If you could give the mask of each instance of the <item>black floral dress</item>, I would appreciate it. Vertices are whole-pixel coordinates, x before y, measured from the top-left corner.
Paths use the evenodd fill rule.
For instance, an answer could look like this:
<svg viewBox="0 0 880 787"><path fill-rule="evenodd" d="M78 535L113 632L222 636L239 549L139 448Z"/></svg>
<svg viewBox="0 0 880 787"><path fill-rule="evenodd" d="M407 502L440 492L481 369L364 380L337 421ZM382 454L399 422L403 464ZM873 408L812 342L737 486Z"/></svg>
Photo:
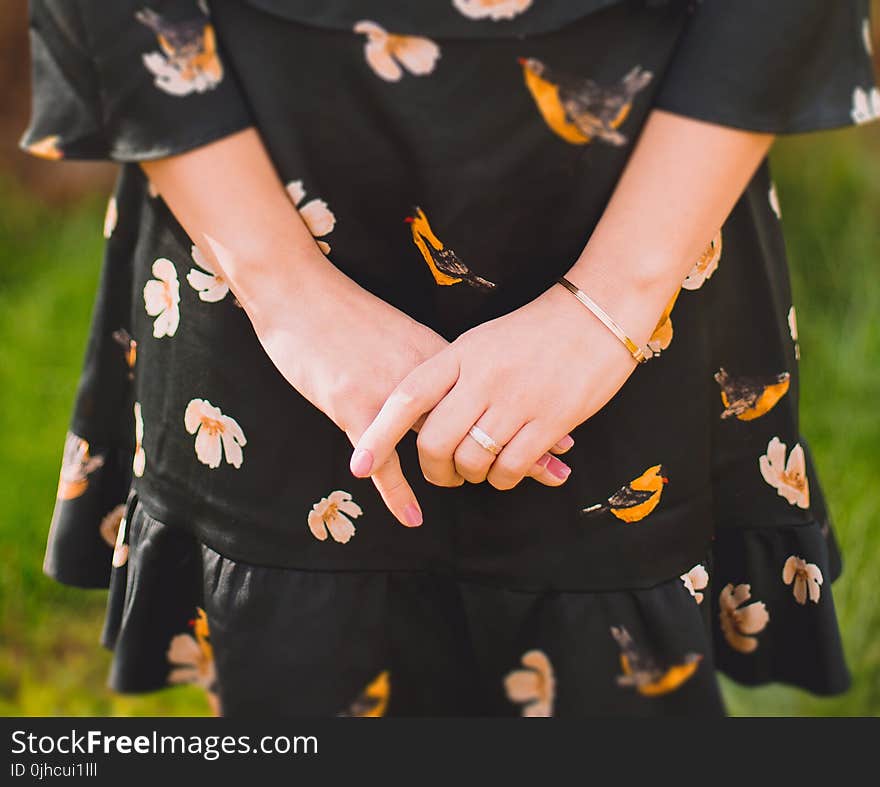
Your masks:
<svg viewBox="0 0 880 787"><path fill-rule="evenodd" d="M122 163L105 221L106 254L81 381L66 445L44 570L64 583L110 589L103 642L114 650L111 686L136 693L180 682L199 682L228 715L545 715L722 713L717 670L749 685L781 680L824 695L849 685L830 588L841 567L815 467L798 424L798 342L777 195L765 161L661 317L649 344L654 354L599 413L573 431L570 480L558 489L527 481L507 492L485 484L439 489L422 480L412 433L399 448L425 515L422 528L404 529L389 515L369 480L351 476L346 435L288 385L266 356L228 285L186 235L136 162L179 153L250 126L258 128L292 201L329 259L354 280L448 338L535 299L572 265L598 221L650 110L655 107L708 122L781 134L867 122L880 114L871 60L867 1L859 0L702 0L445 0L323 3L316 0L210 0L31 0L34 109L21 148L50 159L109 159Z"/></svg>

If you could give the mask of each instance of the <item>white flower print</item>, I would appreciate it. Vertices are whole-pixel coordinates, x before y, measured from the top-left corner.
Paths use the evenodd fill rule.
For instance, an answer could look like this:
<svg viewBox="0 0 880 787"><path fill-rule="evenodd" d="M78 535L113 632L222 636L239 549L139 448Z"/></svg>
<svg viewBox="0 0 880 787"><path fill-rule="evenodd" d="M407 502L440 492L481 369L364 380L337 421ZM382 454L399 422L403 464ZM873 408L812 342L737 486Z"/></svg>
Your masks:
<svg viewBox="0 0 880 787"><path fill-rule="evenodd" d="M129 546L124 542L127 523L126 518L123 516L120 520L111 561L113 567L119 568L125 565L129 556Z"/></svg>
<svg viewBox="0 0 880 787"><path fill-rule="evenodd" d="M287 192L316 241L318 246L325 255L330 253L330 246L327 242L317 239L327 235L334 230L336 220L335 216L329 209L326 202L320 199L313 199L300 206L305 197L305 191L301 180L295 180L288 183L285 188Z"/></svg>
<svg viewBox="0 0 880 787"><path fill-rule="evenodd" d="M313 535L319 540L323 541L327 539L329 533L336 542L344 544L348 542L355 533L354 525L349 517L356 518L363 513L361 507L353 501L350 493L340 490L335 490L327 497L314 504L308 515L308 525Z"/></svg>
<svg viewBox="0 0 880 787"><path fill-rule="evenodd" d="M155 33L161 50L143 54L142 59L145 66L154 77L154 84L163 91L176 96L184 96L194 92L203 93L216 87L223 79L223 68L217 53L216 38L213 26L205 19L192 19L180 21L171 21L147 7L135 13L136 19Z"/></svg>
<svg viewBox="0 0 880 787"><path fill-rule="evenodd" d="M168 675L168 682L172 684L193 684L202 687L206 692L207 698L214 715L219 716L221 712L220 702L217 692L217 673L206 612L200 607L196 607L196 617L189 622L193 629L193 634L178 634L173 637L165 656L172 667Z"/></svg>
<svg viewBox="0 0 880 787"><path fill-rule="evenodd" d="M524 668L512 671L503 679L508 699L512 702L522 705L522 717L551 717L553 713L553 705L555 697L555 679L551 663L545 653L539 650L531 650L522 655L521 662Z"/></svg>
<svg viewBox="0 0 880 787"><path fill-rule="evenodd" d="M720 628L729 645L735 650L741 653L751 653L758 648L758 639L754 636L764 630L770 620L770 616L763 602L743 603L751 599L751 587L748 583L735 585L728 583L721 592L719 599Z"/></svg>
<svg viewBox="0 0 880 787"><path fill-rule="evenodd" d="M197 607L197 617L189 623L194 627L194 636L189 634L178 634L173 637L166 653L167 660L174 667L170 672L167 680L171 683L191 683L213 691L216 681L216 671L212 646L209 640L209 631L207 617L203 609Z"/></svg>
<svg viewBox="0 0 880 787"><path fill-rule="evenodd" d="M112 509L103 517L99 527L99 531L102 538L108 546L114 547L117 540L119 528L125 512L125 504L119 504Z"/></svg>
<svg viewBox="0 0 880 787"><path fill-rule="evenodd" d="M779 495L785 498L791 504L805 509L809 507L809 491L808 480L806 476L805 455L802 447L798 443L793 447L786 463L786 444L780 441L779 437L773 437L767 447L767 453L759 458L759 468L764 479L768 484L777 489Z"/></svg>
<svg viewBox="0 0 880 787"><path fill-rule="evenodd" d="M880 118L880 90L876 87L871 87L870 92L860 87L856 87L853 92L853 105L851 113L851 117L856 124L864 124Z"/></svg>
<svg viewBox="0 0 880 787"><path fill-rule="evenodd" d="M135 450L133 460L133 474L137 477L142 477L145 469L145 453L142 444L144 433L144 425L142 417L142 410L140 402L134 402L135 432Z"/></svg>
<svg viewBox="0 0 880 787"><path fill-rule="evenodd" d="M214 661L204 654L195 638L188 634L178 634L173 638L167 651L167 660L175 666L171 671L168 678L170 683L191 683L207 689L213 685L216 679Z"/></svg>
<svg viewBox="0 0 880 787"><path fill-rule="evenodd" d="M783 568L782 579L786 585L793 585L793 594L798 604L805 605L808 596L813 603L818 603L820 599L821 589L824 579L821 571L815 563L808 563L801 557L792 555L787 558Z"/></svg>
<svg viewBox="0 0 880 787"><path fill-rule="evenodd" d="M191 287L199 293L199 298L205 302L217 302L225 298L229 291L229 285L221 274L216 273L212 264L196 245L191 246L191 255L193 260L202 270L191 268L186 278Z"/></svg>
<svg viewBox="0 0 880 787"><path fill-rule="evenodd" d="M701 591L707 587L709 580L708 572L702 564L698 564L680 577L685 587L688 591L695 599L697 604L701 604L705 596Z"/></svg>
<svg viewBox="0 0 880 787"><path fill-rule="evenodd" d="M142 54L144 65L153 75L155 85L167 93L177 96L183 96L193 92L202 93L214 87L219 80L203 72L199 72L190 79L184 78L179 68L158 51Z"/></svg>
<svg viewBox="0 0 880 787"><path fill-rule="evenodd" d="M106 208L103 229L103 236L106 240L110 238L116 226L118 217L117 204L115 196L110 196Z"/></svg>
<svg viewBox="0 0 880 787"><path fill-rule="evenodd" d="M792 305L789 310L787 318L790 334L794 344L795 356L796 360L800 360L800 350L798 338L798 332L795 307Z"/></svg>
<svg viewBox="0 0 880 787"><path fill-rule="evenodd" d="M373 21L361 20L355 24L353 29L355 33L366 35L365 52L366 61L376 74L387 81L399 81L404 73L403 67L413 75L422 76L432 72L440 55L440 50L437 44L428 38L420 36L392 34Z"/></svg>
<svg viewBox="0 0 880 787"><path fill-rule="evenodd" d="M185 426L188 432L196 435L195 451L199 460L213 469L219 467L224 451L227 463L238 469L243 464L243 454L242 449L247 443L244 433L239 424L232 418L223 414L220 409L204 399L193 399L188 403L184 417Z"/></svg>
<svg viewBox="0 0 880 787"><path fill-rule="evenodd" d="M778 197L778 195L775 183L771 182L771 184L768 193L768 201L772 210L778 219L781 220L781 209Z"/></svg>
<svg viewBox="0 0 880 787"><path fill-rule="evenodd" d="M178 327L180 319L179 304L180 300L178 275L174 264L168 259L163 257L155 260L152 266L152 273L155 278L148 280L144 288L144 301L147 314L155 318L153 329L154 338L173 337Z"/></svg>
<svg viewBox="0 0 880 787"><path fill-rule="evenodd" d="M532 5L532 0L452 0L454 7L461 13L471 19L483 19L488 18L494 21L512 18L528 9Z"/></svg>
<svg viewBox="0 0 880 787"><path fill-rule="evenodd" d="M863 43L866 51L869 56L873 56L873 47L871 26L869 18L864 18L862 26L862 31Z"/></svg>

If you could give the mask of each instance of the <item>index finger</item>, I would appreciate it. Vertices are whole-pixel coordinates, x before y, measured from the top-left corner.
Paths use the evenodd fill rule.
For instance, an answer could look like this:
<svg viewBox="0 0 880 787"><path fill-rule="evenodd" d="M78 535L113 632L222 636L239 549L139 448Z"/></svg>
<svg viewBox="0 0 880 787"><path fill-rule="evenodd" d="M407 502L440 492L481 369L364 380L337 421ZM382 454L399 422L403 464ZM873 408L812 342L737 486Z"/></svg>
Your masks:
<svg viewBox="0 0 880 787"><path fill-rule="evenodd" d="M385 463L405 434L419 422L424 414L434 408L457 382L459 369L456 357L450 352L441 352L414 369L391 393L374 419L362 434L355 447L350 462L351 472L357 477L367 477Z"/></svg>

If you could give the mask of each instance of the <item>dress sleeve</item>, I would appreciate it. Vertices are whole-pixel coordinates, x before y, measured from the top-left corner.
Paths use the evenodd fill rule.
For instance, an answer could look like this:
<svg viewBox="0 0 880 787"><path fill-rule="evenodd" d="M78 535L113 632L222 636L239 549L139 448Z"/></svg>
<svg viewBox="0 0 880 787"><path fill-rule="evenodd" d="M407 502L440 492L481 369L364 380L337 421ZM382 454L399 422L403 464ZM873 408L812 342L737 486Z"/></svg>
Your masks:
<svg viewBox="0 0 880 787"><path fill-rule="evenodd" d="M204 0L30 0L29 14L32 78L32 102L29 123L18 142L20 149L47 159L100 159L124 162L159 158L193 148L252 125L251 113L234 75L221 58L222 50Z"/></svg>
<svg viewBox="0 0 880 787"><path fill-rule="evenodd" d="M689 18L657 94L655 107L693 118L754 131L779 134L804 132L863 123L880 118L880 97L873 68L869 0L692 0Z"/></svg>

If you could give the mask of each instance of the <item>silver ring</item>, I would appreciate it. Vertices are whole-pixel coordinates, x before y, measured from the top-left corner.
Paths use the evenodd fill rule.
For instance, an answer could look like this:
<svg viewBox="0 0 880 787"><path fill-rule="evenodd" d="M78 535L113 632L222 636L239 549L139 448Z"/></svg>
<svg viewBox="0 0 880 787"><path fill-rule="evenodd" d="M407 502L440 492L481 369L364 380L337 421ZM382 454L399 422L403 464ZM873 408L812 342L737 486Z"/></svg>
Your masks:
<svg viewBox="0 0 880 787"><path fill-rule="evenodd" d="M499 444L488 434L475 424L468 430L468 435L478 443L484 449L497 456L502 451L503 447Z"/></svg>

